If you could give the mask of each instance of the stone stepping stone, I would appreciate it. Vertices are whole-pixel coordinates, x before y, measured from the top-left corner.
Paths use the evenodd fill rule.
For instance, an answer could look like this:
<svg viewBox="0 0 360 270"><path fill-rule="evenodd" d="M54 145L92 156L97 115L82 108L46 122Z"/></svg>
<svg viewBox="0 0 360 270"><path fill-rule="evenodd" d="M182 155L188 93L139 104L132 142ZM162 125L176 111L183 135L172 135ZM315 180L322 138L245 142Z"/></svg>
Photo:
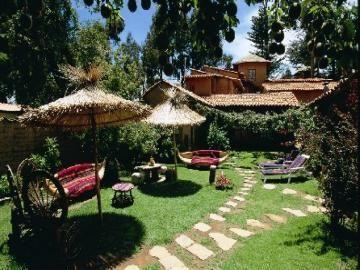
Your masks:
<svg viewBox="0 0 360 270"><path fill-rule="evenodd" d="M263 188L268 190L272 190L276 188L276 185L272 184L265 184L264 183Z"/></svg>
<svg viewBox="0 0 360 270"><path fill-rule="evenodd" d="M316 202L320 201L319 200L317 197L313 196L308 194L309 195L304 196L304 199Z"/></svg>
<svg viewBox="0 0 360 270"><path fill-rule="evenodd" d="M179 244L181 247L186 248L192 245L193 243L194 245L194 241L187 236L183 234L179 236L175 239L175 242Z"/></svg>
<svg viewBox="0 0 360 270"><path fill-rule="evenodd" d="M136 265L129 265L123 270L140 270L140 268Z"/></svg>
<svg viewBox="0 0 360 270"><path fill-rule="evenodd" d="M162 264L165 269L166 270L188 270L190 269L186 267L183 262L179 260L176 256L170 255L172 256L165 257L159 260L160 264Z"/></svg>
<svg viewBox="0 0 360 270"><path fill-rule="evenodd" d="M254 235L254 233L250 231L237 228L230 228L230 232L231 231L241 237L246 238L250 237L250 236Z"/></svg>
<svg viewBox="0 0 360 270"><path fill-rule="evenodd" d="M253 186L253 184L245 183L242 185L245 187L252 188Z"/></svg>
<svg viewBox="0 0 360 270"><path fill-rule="evenodd" d="M209 233L209 235L216 243L222 250L227 251L231 249L236 242L236 240L228 237L221 233L215 232L211 232L213 233Z"/></svg>
<svg viewBox="0 0 360 270"><path fill-rule="evenodd" d="M246 221L247 225L254 227L255 227L263 229L269 228L269 225L261 222L257 220L253 219L247 219Z"/></svg>
<svg viewBox="0 0 360 270"><path fill-rule="evenodd" d="M211 228L212 227L207 224L201 222L196 224L195 224L193 228L198 230L202 232L206 232L210 230Z"/></svg>
<svg viewBox="0 0 360 270"><path fill-rule="evenodd" d="M296 209L287 208L283 208L281 209L297 217L303 217L308 216L305 213L300 210Z"/></svg>
<svg viewBox="0 0 360 270"><path fill-rule="evenodd" d="M245 191L250 191L251 189L247 187L242 188L239 190L244 191L247 192Z"/></svg>
<svg viewBox="0 0 360 270"><path fill-rule="evenodd" d="M191 253L197 257L202 260L206 260L208 258L213 255L213 252L205 247L199 244L195 243L192 239L187 236L183 234L182 234L175 239L175 242L179 244L181 247L187 250Z"/></svg>
<svg viewBox="0 0 360 270"><path fill-rule="evenodd" d="M154 246L149 252L150 255L158 258L161 265L167 270L176 270L174 269L181 270L188 270L188 268L184 265L182 261L181 261L176 257L170 254L166 248L161 246Z"/></svg>
<svg viewBox="0 0 360 270"><path fill-rule="evenodd" d="M318 213L320 212L325 213L327 211L325 207L319 206L307 205L307 211L313 213Z"/></svg>
<svg viewBox="0 0 360 270"><path fill-rule="evenodd" d="M230 208L226 207L220 207L218 210L224 213L228 213L232 210Z"/></svg>
<svg viewBox="0 0 360 270"><path fill-rule="evenodd" d="M278 223L286 223L287 220L286 217L278 215L272 214L265 214L265 216L266 216L271 220Z"/></svg>
<svg viewBox="0 0 360 270"><path fill-rule="evenodd" d="M252 184L256 184L258 182L254 180L244 180L244 183Z"/></svg>
<svg viewBox="0 0 360 270"><path fill-rule="evenodd" d="M220 215L216 214L210 214L210 219L217 221L218 221L222 222L226 220L225 218Z"/></svg>
<svg viewBox="0 0 360 270"><path fill-rule="evenodd" d="M237 196L236 196L234 197L233 198L233 199L239 201L239 202L243 202L246 201L245 198Z"/></svg>
<svg viewBox="0 0 360 270"><path fill-rule="evenodd" d="M296 191L292 189L285 188L282 192L283 194L288 195L293 195L297 194L297 191Z"/></svg>
<svg viewBox="0 0 360 270"><path fill-rule="evenodd" d="M210 250L205 247L204 246L197 243L195 243L186 249L188 250L188 251L197 257L201 260L205 260L214 255L213 251Z"/></svg>
<svg viewBox="0 0 360 270"><path fill-rule="evenodd" d="M238 203L231 201L229 201L225 203L225 205L232 206L232 207L236 207L238 204Z"/></svg>
<svg viewBox="0 0 360 270"><path fill-rule="evenodd" d="M249 193L240 191L240 192L237 193L240 194L244 196L249 195Z"/></svg>
<svg viewBox="0 0 360 270"><path fill-rule="evenodd" d="M171 255L167 250L165 247L159 246L154 246L151 250L150 248L149 254L154 257L157 257L159 259L169 256L171 256Z"/></svg>

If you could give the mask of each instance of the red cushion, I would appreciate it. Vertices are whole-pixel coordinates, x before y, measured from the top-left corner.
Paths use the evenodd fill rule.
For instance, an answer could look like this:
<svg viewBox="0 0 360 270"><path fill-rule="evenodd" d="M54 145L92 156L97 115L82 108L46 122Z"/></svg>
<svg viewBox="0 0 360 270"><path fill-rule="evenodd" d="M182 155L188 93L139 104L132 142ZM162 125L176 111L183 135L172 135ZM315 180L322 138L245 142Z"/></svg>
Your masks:
<svg viewBox="0 0 360 270"><path fill-rule="evenodd" d="M219 158L220 156L220 152L222 151L216 150L198 150L193 152L193 156L208 157Z"/></svg>
<svg viewBox="0 0 360 270"><path fill-rule="evenodd" d="M204 157L193 157L191 161L192 166L193 165L206 166L216 165L216 167L219 163L219 159L218 158Z"/></svg>
<svg viewBox="0 0 360 270"><path fill-rule="evenodd" d="M81 164L78 164L67 168L62 170L57 173L58 178L61 178L65 176L66 175L72 174L82 170L94 167L94 164L90 163L85 163Z"/></svg>
<svg viewBox="0 0 360 270"><path fill-rule="evenodd" d="M71 198L75 198L87 191L94 189L96 185L95 180L95 172L94 168L95 168L94 164L88 163L78 164L67 168L57 173L56 176L59 180L63 186L67 194Z"/></svg>

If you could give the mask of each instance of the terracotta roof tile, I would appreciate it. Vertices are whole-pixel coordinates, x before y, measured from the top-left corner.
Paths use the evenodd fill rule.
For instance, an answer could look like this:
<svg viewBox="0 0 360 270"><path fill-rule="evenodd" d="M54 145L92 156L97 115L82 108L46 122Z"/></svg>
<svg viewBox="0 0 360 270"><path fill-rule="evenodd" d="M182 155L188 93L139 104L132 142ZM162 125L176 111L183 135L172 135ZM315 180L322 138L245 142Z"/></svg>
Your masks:
<svg viewBox="0 0 360 270"><path fill-rule="evenodd" d="M238 77L238 72L233 70L226 69L212 66L204 65L203 67L203 71L205 72L209 72L205 69L211 70L218 74L220 74L216 72L225 72L232 76L234 76Z"/></svg>
<svg viewBox="0 0 360 270"><path fill-rule="evenodd" d="M214 106L224 107L229 106L259 107L260 106L283 107L296 107L300 105L294 94L290 92L281 92L279 93L252 94L245 94L223 95L213 95L208 97L204 97L204 99Z"/></svg>
<svg viewBox="0 0 360 270"><path fill-rule="evenodd" d="M340 82L326 79L318 78L310 78L306 79L287 79L271 80L265 81L262 85L266 91L310 91L323 90L324 88L324 83L328 82L328 86L330 90L334 89L338 84Z"/></svg>
<svg viewBox="0 0 360 270"><path fill-rule="evenodd" d="M22 111L22 107L20 105L16 104L0 103L0 111L11 112L20 112Z"/></svg>

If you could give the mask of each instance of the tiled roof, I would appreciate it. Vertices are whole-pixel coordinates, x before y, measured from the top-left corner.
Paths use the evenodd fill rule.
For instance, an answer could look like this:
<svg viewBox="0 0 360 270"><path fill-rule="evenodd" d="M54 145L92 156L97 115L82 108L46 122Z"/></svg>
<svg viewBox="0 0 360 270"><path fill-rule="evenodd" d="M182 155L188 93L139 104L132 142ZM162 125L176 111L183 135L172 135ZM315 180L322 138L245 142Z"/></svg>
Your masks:
<svg viewBox="0 0 360 270"><path fill-rule="evenodd" d="M231 74L235 75L233 76L238 76L238 72L233 70L226 69L212 66L205 65L204 64L203 69L208 69L213 70L219 72L225 72Z"/></svg>
<svg viewBox="0 0 360 270"><path fill-rule="evenodd" d="M20 112L22 111L22 107L20 105L16 104L0 103L0 111L7 112Z"/></svg>
<svg viewBox="0 0 360 270"><path fill-rule="evenodd" d="M338 84L338 83L339 82L326 79L318 78L310 78L306 79L287 79L271 80L265 81L262 85L266 91L310 91L323 90L325 85L323 84L328 82L328 86L330 90L334 89Z"/></svg>
<svg viewBox="0 0 360 270"><path fill-rule="evenodd" d="M206 72L204 71L192 68L190 68L191 74L191 75L202 74L206 74Z"/></svg>
<svg viewBox="0 0 360 270"><path fill-rule="evenodd" d="M290 92L281 92L279 93L252 94L245 94L223 95L213 95L208 97L204 97L205 100L209 102L213 106L217 106L221 107L232 106L257 107L261 106L282 107L296 107L300 105L294 94Z"/></svg>
<svg viewBox="0 0 360 270"><path fill-rule="evenodd" d="M233 64L237 65L235 64L248 63L261 62L270 63L270 61L265 59L266 58L263 58L259 56L252 54L248 54L248 55L238 61Z"/></svg>
<svg viewBox="0 0 360 270"><path fill-rule="evenodd" d="M205 78L214 77L225 78L236 81L241 82L241 81L239 78L235 78L220 74L210 73L204 73L206 74L201 74L187 75L186 74L185 79L190 79Z"/></svg>

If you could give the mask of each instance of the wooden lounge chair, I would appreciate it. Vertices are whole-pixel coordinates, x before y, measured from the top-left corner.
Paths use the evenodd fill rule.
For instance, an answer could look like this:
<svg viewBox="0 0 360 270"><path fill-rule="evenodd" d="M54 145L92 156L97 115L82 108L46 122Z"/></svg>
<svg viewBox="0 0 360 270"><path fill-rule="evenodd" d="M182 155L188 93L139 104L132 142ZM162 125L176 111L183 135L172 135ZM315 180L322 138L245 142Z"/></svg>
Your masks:
<svg viewBox="0 0 360 270"><path fill-rule="evenodd" d="M310 157L310 156L302 154L301 154L293 160L293 161L289 166L285 168L265 169L260 170L263 176L264 183L266 183L267 179L271 176L279 177L282 179L285 175L288 179L288 183L290 183L292 177L298 173L298 172L306 170L305 169L304 164Z"/></svg>
<svg viewBox="0 0 360 270"><path fill-rule="evenodd" d="M229 155L227 152L218 150L199 150L195 151L191 151L178 153L180 160L186 164L189 165L201 167L210 167L211 165L215 165L217 166L222 163L227 159Z"/></svg>

